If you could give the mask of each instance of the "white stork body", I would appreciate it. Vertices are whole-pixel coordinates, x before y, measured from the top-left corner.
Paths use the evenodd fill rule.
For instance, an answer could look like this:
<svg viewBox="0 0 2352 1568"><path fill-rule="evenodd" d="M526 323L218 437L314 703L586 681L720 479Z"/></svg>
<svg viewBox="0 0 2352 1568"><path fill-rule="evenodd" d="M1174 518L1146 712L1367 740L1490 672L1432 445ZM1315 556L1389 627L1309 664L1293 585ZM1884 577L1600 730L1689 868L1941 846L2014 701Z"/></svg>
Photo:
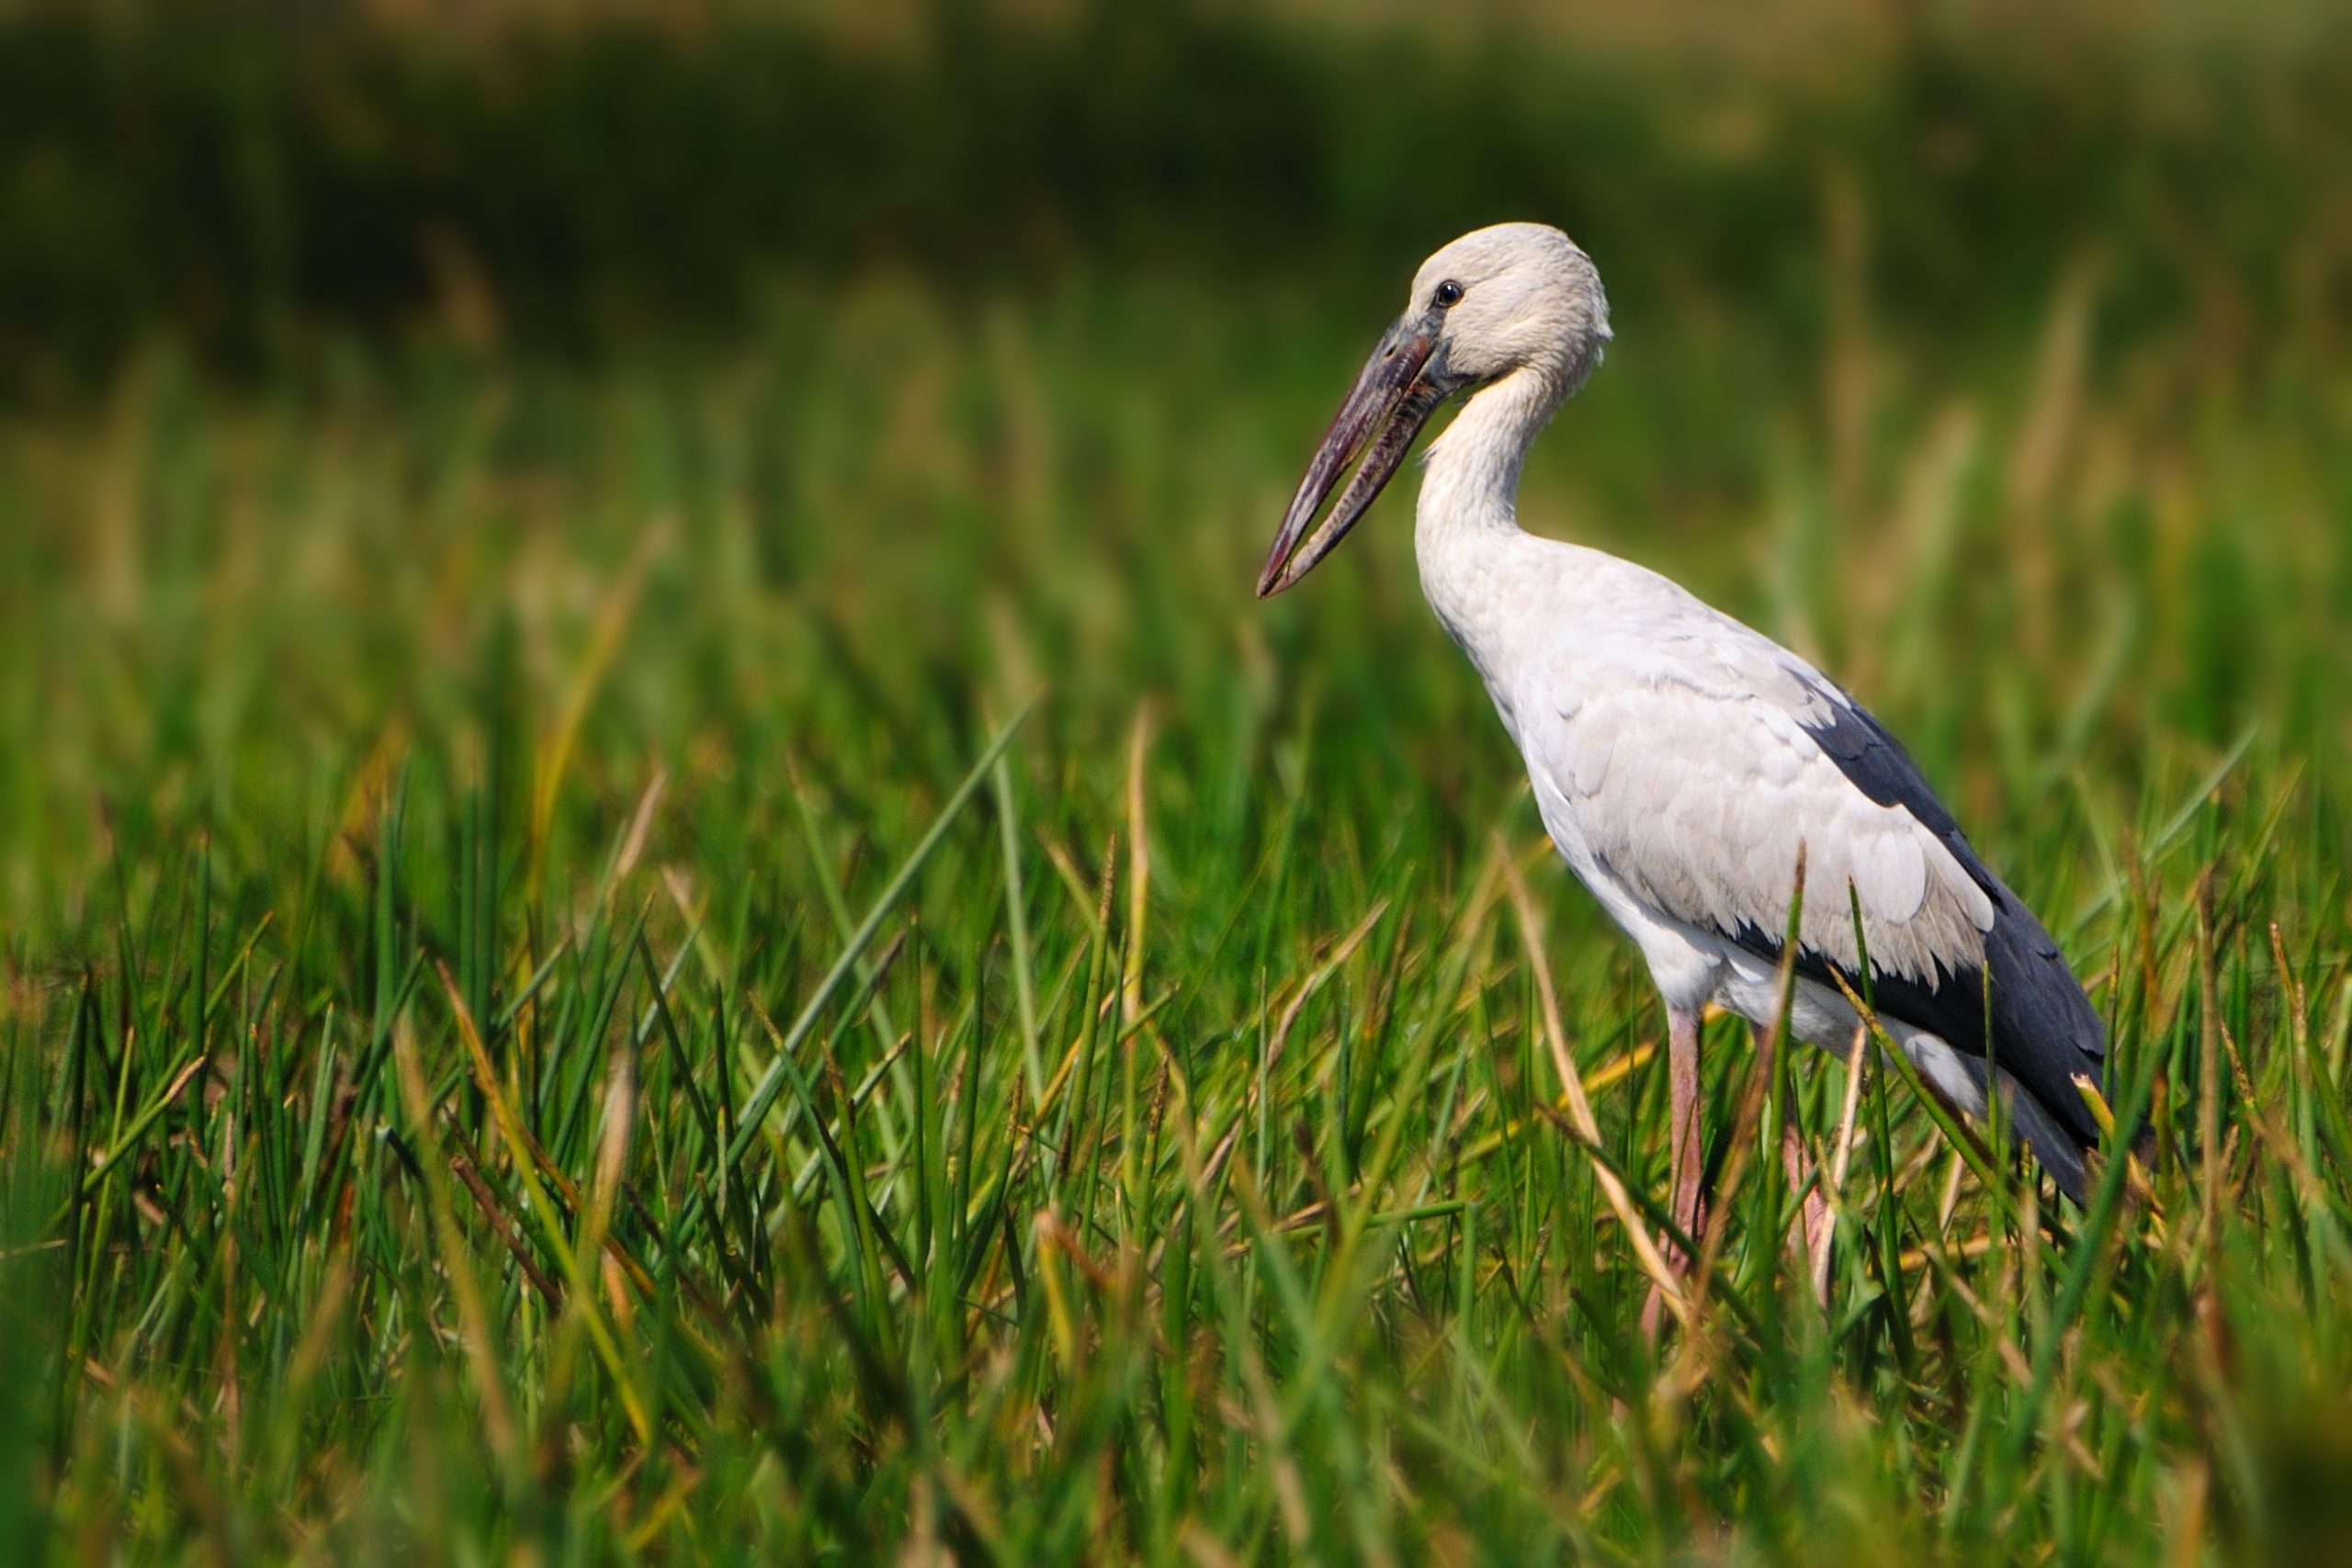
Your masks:
<svg viewBox="0 0 2352 1568"><path fill-rule="evenodd" d="M1475 665L1526 763L1545 827L1568 865L1641 950L1668 1010L1678 1219L1698 1234L1697 1055L1701 1009L1712 1001L1760 1025L1771 1020L1801 844L1806 876L1790 1028L1795 1037L1843 1054L1860 1022L1838 984L1871 992L1882 1022L1934 1086L1973 1115L1996 1083L2018 1129L2066 1192L2081 1201L2096 1130L2075 1084L2100 1084L2104 1041L2099 1021L2043 927L1982 863L1897 742L1812 665L1646 568L1521 530L1513 501L1527 448L1596 365L1610 335L1605 298L1589 259L1555 229L1511 223L1464 236L1424 264L1404 314L1376 349L1300 487L1259 586L1262 594L1288 587L1323 558L1369 506L1430 413L1454 394L1470 394L1456 420L1430 446L1418 509L1416 553L1428 603ZM1300 542L1321 505L1359 456L1362 459L1324 524Z"/></svg>
<svg viewBox="0 0 2352 1568"><path fill-rule="evenodd" d="M1843 956L1852 953L1848 878L1887 942L1873 963L1930 964L1938 949L1980 959L1990 901L1908 811L1871 802L1838 771L1809 731L1851 704L1809 664L1651 570L1601 552L1523 533L1505 502L1463 505L1461 435L1484 414L1475 398L1430 453L1415 536L1424 593L1441 622L1481 672L1498 716L1524 758L1544 826L1567 865L1639 948L1670 1014L1695 1016L1710 1002L1762 1024L1779 1009L1778 961L1721 933L1745 924L1775 940L1784 931L1800 839L1808 844L1807 898L1830 897L1804 921ZM1801 976L1794 982L1790 1033L1843 1056L1862 1021L1835 987ZM1943 1040L1884 1021L1932 1082L1975 1115L1984 1098ZM1672 912L1696 905L1713 918L1698 922Z"/></svg>

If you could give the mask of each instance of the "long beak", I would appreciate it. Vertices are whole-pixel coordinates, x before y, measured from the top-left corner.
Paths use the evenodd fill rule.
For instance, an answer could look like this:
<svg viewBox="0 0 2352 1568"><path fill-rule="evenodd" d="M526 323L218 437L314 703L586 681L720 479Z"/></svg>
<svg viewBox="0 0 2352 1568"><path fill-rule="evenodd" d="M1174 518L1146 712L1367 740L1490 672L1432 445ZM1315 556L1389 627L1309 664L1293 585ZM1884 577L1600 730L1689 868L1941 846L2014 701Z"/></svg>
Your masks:
<svg viewBox="0 0 2352 1568"><path fill-rule="evenodd" d="M1423 374L1436 344L1436 322L1419 318L1399 321L1384 336L1329 428L1288 509L1257 585L1259 598L1268 597L1295 584L1338 546L1396 471L1423 425L1447 396ZM1330 513L1302 547L1298 541L1329 496L1361 454L1362 459Z"/></svg>

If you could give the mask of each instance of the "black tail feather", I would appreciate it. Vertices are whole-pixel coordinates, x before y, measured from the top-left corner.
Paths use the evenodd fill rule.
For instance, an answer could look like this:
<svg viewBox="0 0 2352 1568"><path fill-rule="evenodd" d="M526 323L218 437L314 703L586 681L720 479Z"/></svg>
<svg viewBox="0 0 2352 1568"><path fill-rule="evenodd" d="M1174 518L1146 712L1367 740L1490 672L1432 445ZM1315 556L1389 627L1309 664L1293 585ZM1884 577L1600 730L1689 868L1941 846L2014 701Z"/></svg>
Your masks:
<svg viewBox="0 0 2352 1568"><path fill-rule="evenodd" d="M2127 1150L2145 1166L2154 1164L2154 1129L2142 1120L2128 1136L2102 1139L2086 1138L2075 1122L2054 1113L2031 1089L2004 1070L1999 1075L2003 1113L2063 1192L2078 1205L2088 1207L2091 1172L2089 1160L2094 1150L2104 1146L2111 1156L2117 1150ZM1965 1070L1981 1093L1985 1086L1985 1065L1980 1058L1963 1058Z"/></svg>

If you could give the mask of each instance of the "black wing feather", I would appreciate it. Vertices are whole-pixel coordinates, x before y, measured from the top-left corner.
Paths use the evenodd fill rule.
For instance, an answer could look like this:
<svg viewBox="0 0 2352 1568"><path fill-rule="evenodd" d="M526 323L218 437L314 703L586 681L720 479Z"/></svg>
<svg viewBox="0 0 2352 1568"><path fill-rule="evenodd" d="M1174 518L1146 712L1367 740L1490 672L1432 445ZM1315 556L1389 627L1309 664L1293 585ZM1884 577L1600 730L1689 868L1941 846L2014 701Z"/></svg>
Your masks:
<svg viewBox="0 0 2352 1568"><path fill-rule="evenodd" d="M1983 863L1901 744L1869 713L1838 693L1831 702L1832 721L1808 730L1849 782L1878 805L1902 807L1935 834L1987 896L1994 908L1994 924L1984 937L1985 964L1942 975L1934 985L1873 968L1869 990L1877 1011L1917 1029L1931 1032L1952 1047L1983 1088L1985 1052L2021 1093L2006 1095L2015 1124L2068 1195L2082 1202L2086 1193L2086 1153L2098 1142L2098 1130L2074 1082L2078 1075L2104 1092L2104 1025L2045 927ZM1777 964L1781 937L1745 926L1725 935L1746 949ZM1820 953L1800 950L1797 971L1832 987L1842 972ZM1859 992L1864 988L1855 976L1841 976Z"/></svg>

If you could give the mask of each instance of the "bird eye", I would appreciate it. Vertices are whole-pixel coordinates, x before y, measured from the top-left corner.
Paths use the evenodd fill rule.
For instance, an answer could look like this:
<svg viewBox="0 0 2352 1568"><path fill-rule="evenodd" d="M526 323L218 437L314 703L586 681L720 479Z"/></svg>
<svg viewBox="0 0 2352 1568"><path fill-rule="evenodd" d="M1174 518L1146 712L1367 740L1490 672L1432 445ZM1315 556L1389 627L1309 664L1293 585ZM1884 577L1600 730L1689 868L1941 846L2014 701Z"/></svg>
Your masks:
<svg viewBox="0 0 2352 1568"><path fill-rule="evenodd" d="M1441 309L1450 308L1460 301L1464 292L1463 286L1455 281L1448 280L1441 283L1433 293L1434 303Z"/></svg>

